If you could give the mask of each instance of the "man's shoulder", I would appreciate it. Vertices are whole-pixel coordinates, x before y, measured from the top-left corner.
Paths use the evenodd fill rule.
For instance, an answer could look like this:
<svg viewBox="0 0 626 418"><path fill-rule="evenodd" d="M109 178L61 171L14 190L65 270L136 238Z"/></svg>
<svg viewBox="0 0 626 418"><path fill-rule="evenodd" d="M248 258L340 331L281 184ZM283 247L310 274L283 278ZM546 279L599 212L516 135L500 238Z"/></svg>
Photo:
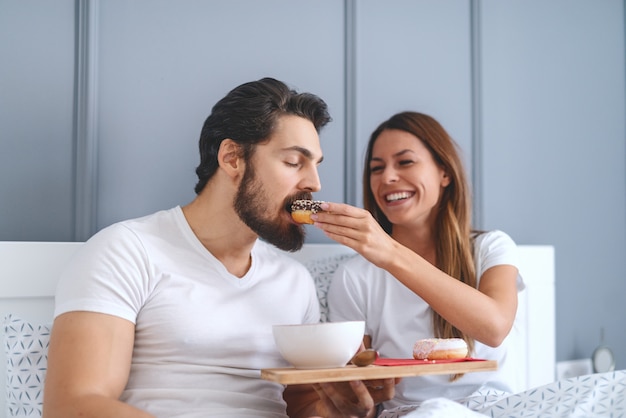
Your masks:
<svg viewBox="0 0 626 418"><path fill-rule="evenodd" d="M129 243L142 241L148 236L163 234L170 234L171 230L176 227L177 208L159 211L145 216L118 221L107 226L101 229L88 240L90 245L118 245L123 242Z"/></svg>
<svg viewBox="0 0 626 418"><path fill-rule="evenodd" d="M151 226L149 225L161 226L164 224L172 224L179 218L183 216L181 208L178 206L173 208L162 210L145 215L121 221L117 223L117 224L132 228L139 228L142 226Z"/></svg>

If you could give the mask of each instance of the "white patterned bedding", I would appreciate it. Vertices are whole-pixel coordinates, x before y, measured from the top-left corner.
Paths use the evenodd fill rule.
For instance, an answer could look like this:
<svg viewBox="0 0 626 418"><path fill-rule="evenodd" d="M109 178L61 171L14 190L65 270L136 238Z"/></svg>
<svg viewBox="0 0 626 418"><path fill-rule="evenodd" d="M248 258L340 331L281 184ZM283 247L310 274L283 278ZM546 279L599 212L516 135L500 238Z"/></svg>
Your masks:
<svg viewBox="0 0 626 418"><path fill-rule="evenodd" d="M469 398L456 402L441 398L432 399L423 403L419 406L407 406L384 411L378 417L383 418L413 417L418 418L445 417L473 418L478 417L507 418L530 417L561 418L569 417L576 418L626 418L626 370L581 376L562 380L516 394L505 396L498 396L493 393L478 394Z"/></svg>

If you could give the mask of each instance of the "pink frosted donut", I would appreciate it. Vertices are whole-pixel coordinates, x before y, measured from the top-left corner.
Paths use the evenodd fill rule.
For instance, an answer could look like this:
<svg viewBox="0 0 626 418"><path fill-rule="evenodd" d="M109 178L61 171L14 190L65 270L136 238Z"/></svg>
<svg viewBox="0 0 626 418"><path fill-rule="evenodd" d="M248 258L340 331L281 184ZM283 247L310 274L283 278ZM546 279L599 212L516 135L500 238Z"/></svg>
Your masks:
<svg viewBox="0 0 626 418"><path fill-rule="evenodd" d="M432 338L418 340L416 341L413 348L413 358L418 359L438 360L466 358L469 350L466 343L463 339L457 338L448 338L446 339Z"/></svg>

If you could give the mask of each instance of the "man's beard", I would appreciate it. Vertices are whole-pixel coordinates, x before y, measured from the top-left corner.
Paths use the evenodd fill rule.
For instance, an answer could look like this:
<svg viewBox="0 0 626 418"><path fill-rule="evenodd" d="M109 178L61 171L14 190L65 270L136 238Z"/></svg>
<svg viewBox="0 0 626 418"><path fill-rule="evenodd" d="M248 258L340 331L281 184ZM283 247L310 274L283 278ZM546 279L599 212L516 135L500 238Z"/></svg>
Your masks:
<svg viewBox="0 0 626 418"><path fill-rule="evenodd" d="M287 223L278 217L272 217L267 208L276 206L266 194L261 183L257 181L254 168L248 164L234 199L234 208L241 220L263 240L283 250L293 252L301 249L305 240L305 231L303 226ZM289 202L285 202L281 207L285 207Z"/></svg>

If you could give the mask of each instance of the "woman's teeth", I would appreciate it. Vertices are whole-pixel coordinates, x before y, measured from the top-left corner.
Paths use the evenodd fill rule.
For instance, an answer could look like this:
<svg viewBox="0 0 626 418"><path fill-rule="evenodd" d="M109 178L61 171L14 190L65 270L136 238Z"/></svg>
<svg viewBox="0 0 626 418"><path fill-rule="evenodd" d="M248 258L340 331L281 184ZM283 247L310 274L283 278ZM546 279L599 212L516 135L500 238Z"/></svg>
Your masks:
<svg viewBox="0 0 626 418"><path fill-rule="evenodd" d="M406 192L398 192L396 193L392 193L386 196L386 200L387 202L391 202L409 198L410 196L411 198L412 193Z"/></svg>

